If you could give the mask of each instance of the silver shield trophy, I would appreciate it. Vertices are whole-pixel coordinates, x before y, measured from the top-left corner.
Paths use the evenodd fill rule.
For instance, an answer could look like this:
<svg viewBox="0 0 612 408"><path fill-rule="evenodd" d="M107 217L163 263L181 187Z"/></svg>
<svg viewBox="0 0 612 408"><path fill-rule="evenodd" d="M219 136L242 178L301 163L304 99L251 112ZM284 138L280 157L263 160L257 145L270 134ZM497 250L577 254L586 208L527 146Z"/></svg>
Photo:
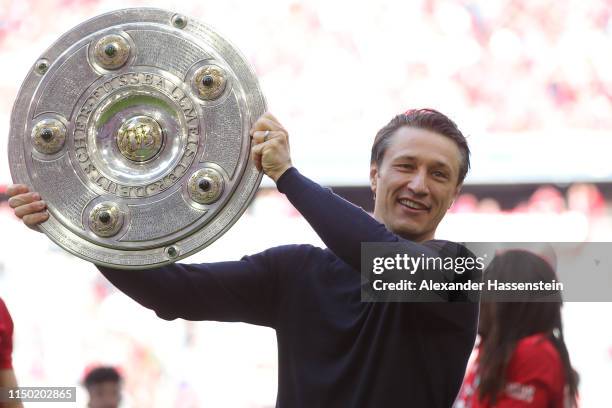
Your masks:
<svg viewBox="0 0 612 408"><path fill-rule="evenodd" d="M129 269L159 266L178 260L207 246L220 236L242 215L258 188L262 175L254 166L250 157L249 127L266 109L265 101L253 71L242 55L229 43L208 27L188 17L157 9L128 9L113 12L91 19L65 34L43 54L26 77L13 107L8 150L13 182L27 185L39 192L48 205L50 218L40 227L54 242L75 255L101 265Z"/></svg>

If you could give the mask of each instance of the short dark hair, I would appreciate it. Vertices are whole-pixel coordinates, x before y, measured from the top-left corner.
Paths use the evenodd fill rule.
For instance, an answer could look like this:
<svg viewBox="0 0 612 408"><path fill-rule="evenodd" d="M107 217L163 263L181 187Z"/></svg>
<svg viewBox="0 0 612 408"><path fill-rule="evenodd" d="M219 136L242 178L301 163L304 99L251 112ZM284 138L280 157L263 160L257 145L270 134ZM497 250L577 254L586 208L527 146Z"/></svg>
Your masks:
<svg viewBox="0 0 612 408"><path fill-rule="evenodd" d="M454 122L444 114L432 109L414 109L398 115L393 118L390 122L378 131L373 144L371 154L371 164L375 164L380 167L391 137L398 129L404 126L418 128L434 132L449 138L457 144L462 156L459 173L458 184L461 184L464 180L470 167L470 151L465 137Z"/></svg>
<svg viewBox="0 0 612 408"><path fill-rule="evenodd" d="M91 370L85 377L83 381L85 387L88 388L94 385L103 383L108 382L112 382L117 383L121 382L121 376L118 371L114 367L106 366L100 366Z"/></svg>

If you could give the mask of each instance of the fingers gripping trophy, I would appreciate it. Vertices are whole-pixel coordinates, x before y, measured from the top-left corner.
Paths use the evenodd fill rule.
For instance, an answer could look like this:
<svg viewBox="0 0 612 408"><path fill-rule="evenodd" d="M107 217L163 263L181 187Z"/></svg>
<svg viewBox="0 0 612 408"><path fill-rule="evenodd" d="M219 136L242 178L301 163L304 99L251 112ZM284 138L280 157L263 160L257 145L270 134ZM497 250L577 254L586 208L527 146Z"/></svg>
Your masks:
<svg viewBox="0 0 612 408"><path fill-rule="evenodd" d="M207 246L229 229L245 210L259 185L262 175L261 152L250 154L254 144L266 140L279 130L266 127L276 120L270 115L265 119L266 104L252 69L238 51L210 28L186 16L156 9L126 9L95 17L69 31L41 55L25 78L13 108L9 141L9 160L13 182L10 204L25 223L38 228L67 251L100 265L128 269L160 266L178 260ZM260 117L259 128L253 126Z"/></svg>

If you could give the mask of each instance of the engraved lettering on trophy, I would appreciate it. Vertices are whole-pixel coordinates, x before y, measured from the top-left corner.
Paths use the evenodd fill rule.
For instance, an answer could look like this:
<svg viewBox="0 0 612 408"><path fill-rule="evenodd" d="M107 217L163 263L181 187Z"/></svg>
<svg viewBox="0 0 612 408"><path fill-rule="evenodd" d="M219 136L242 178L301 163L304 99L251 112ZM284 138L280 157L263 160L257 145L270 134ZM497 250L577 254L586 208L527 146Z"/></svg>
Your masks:
<svg viewBox="0 0 612 408"><path fill-rule="evenodd" d="M199 128L196 126L190 126L188 129L189 141L194 140L191 138L192 136L196 138L199 136Z"/></svg>
<svg viewBox="0 0 612 408"><path fill-rule="evenodd" d="M110 81L108 81L103 84L103 86L104 90L109 93L114 90L114 87Z"/></svg>
<svg viewBox="0 0 612 408"><path fill-rule="evenodd" d="M130 191L129 186L123 185L118 185L118 194L121 196L125 197L129 197L130 193Z"/></svg>
<svg viewBox="0 0 612 408"><path fill-rule="evenodd" d="M183 163L179 163L175 168L175 172L179 177L183 175L186 172L187 168Z"/></svg>
<svg viewBox="0 0 612 408"><path fill-rule="evenodd" d="M116 194L117 188L118 188L118 184L113 182L109 180L109 185L104 189L110 193L115 194Z"/></svg>
<svg viewBox="0 0 612 408"><path fill-rule="evenodd" d="M88 116L81 114L79 114L76 119L76 123L75 126L76 130L81 131L85 131L88 119Z"/></svg>
<svg viewBox="0 0 612 408"><path fill-rule="evenodd" d="M190 99L182 89L156 74L130 72L121 74L105 81L102 85L95 88L78 111L75 121L74 142L74 154L82 170L89 179L101 188L109 193L131 198L146 197L159 193L174 185L177 180L187 172L196 155L198 149L200 133L198 112ZM158 89L177 103L178 111L183 113L187 127L187 142L184 148L182 155L173 169L159 180L144 185L136 186L125 185L109 179L102 174L91 161L87 145L87 128L90 118L100 101L119 89L136 85L145 85ZM153 159L161 150L163 143L161 127L154 119L146 116L137 116L124 123L116 135L117 145L122 154L128 159L138 162L144 162Z"/></svg>
<svg viewBox="0 0 612 408"><path fill-rule="evenodd" d="M92 95L96 100L100 99L101 95L100 92L100 88L96 88L93 92Z"/></svg>
<svg viewBox="0 0 612 408"><path fill-rule="evenodd" d="M154 195L155 194L160 191L160 182L156 182L145 186L145 190L148 196Z"/></svg>
<svg viewBox="0 0 612 408"><path fill-rule="evenodd" d="M84 168L84 171L88 174L92 173L98 170L92 165L90 161Z"/></svg>
<svg viewBox="0 0 612 408"><path fill-rule="evenodd" d="M157 75L157 80L152 84L157 87L161 90L165 90L165 82L163 78L158 76Z"/></svg>
<svg viewBox="0 0 612 408"><path fill-rule="evenodd" d="M187 119L187 121L188 123L194 120L197 120L198 118L195 109L192 107L187 107L183 109L183 111Z"/></svg>
<svg viewBox="0 0 612 408"><path fill-rule="evenodd" d="M88 160L89 159L86 152L80 151L78 152L77 153L77 160L81 163L86 163Z"/></svg>
<svg viewBox="0 0 612 408"><path fill-rule="evenodd" d="M184 96L184 94L180 88L176 87L173 87L175 88L171 91L171 95L175 100L180 101Z"/></svg>

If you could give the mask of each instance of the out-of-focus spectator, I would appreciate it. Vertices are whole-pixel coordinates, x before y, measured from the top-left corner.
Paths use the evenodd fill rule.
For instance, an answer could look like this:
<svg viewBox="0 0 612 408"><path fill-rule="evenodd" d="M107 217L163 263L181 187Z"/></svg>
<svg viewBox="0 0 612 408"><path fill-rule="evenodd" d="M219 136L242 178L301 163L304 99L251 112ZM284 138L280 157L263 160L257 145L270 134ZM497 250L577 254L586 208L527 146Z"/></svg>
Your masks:
<svg viewBox="0 0 612 408"><path fill-rule="evenodd" d="M89 397L88 408L118 408L121 400L122 377L115 367L101 366L93 369L84 377L83 384L88 391Z"/></svg>
<svg viewBox="0 0 612 408"><path fill-rule="evenodd" d="M482 200L479 203L477 211L481 213L491 214L495 214L501 212L501 209L499 204L495 199L491 198L486 198Z"/></svg>
<svg viewBox="0 0 612 408"><path fill-rule="evenodd" d="M521 292L528 297L520 301L506 302L488 300L482 302L479 325L480 342L476 350L477 356L468 371L454 408L512 408L524 407L539 408L565 408L576 407L578 391L578 376L571 366L569 355L564 339L561 315L562 299L557 293L551 293L549 298L542 301L540 292ZM545 258L523 250L509 250L495 257L484 273L485 280L511 283L516 282L554 282L557 278L553 267L554 257L549 256Z"/></svg>
<svg viewBox="0 0 612 408"><path fill-rule="evenodd" d="M12 388L17 387L17 382L12 364L13 336L13 321L3 300L0 297L0 388ZM4 406L0 401L0 406L10 408L22 408L21 402L17 402L4 404Z"/></svg>
<svg viewBox="0 0 612 408"><path fill-rule="evenodd" d="M607 241L612 229L612 222L609 217L606 217L606 202L603 196L596 186L592 184L574 184L568 189L567 194L568 209L573 212L582 214L586 219L588 223L588 228L587 239L590 241Z"/></svg>
<svg viewBox="0 0 612 408"><path fill-rule="evenodd" d="M574 184L567 190L567 198L569 210L580 212L590 217L596 217L604 215L605 211L605 200L603 196L596 186L592 184Z"/></svg>
<svg viewBox="0 0 612 408"><path fill-rule="evenodd" d="M465 194L461 194L455 201L453 205L450 210L451 213L471 213L476 212L478 205L478 201L477 197L472 194L467 193Z"/></svg>
<svg viewBox="0 0 612 408"><path fill-rule="evenodd" d="M550 186L544 186L538 188L531 197L528 204L530 212L554 213L559 214L566 210L564 197L558 189Z"/></svg>

